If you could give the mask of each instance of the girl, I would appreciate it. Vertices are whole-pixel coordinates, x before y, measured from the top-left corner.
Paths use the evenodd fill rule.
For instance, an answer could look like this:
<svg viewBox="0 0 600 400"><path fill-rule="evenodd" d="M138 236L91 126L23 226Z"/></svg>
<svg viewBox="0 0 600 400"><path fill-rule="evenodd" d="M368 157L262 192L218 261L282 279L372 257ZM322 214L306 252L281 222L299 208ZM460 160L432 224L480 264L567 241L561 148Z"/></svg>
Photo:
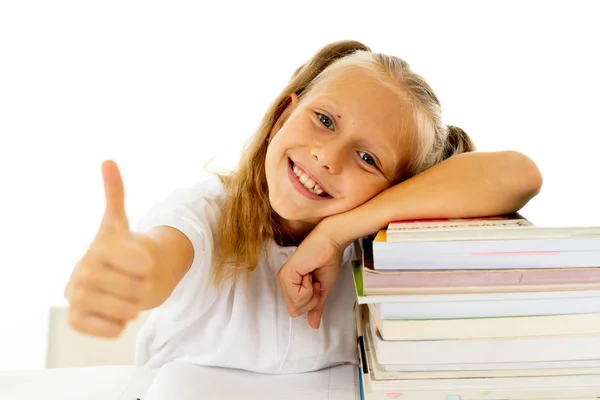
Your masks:
<svg viewBox="0 0 600 400"><path fill-rule="evenodd" d="M310 61L296 70L287 86L267 112L247 148L236 171L178 191L150 211L139 223L137 232L130 232L124 208L124 189L117 166L109 160L102 165L107 208L97 236L74 270L64 293L70 303L70 324L74 329L98 336L115 337L140 310L154 309L139 334L135 362L154 368L174 359L195 363L273 373L305 372L356 360L356 336L353 306L355 297L350 264L355 239L377 232L391 220L495 215L519 211L541 188L541 176L533 161L518 152L475 153L471 140L461 129L441 124L440 104L431 87L401 59L371 52L365 45L350 40L324 46Z"/></svg>

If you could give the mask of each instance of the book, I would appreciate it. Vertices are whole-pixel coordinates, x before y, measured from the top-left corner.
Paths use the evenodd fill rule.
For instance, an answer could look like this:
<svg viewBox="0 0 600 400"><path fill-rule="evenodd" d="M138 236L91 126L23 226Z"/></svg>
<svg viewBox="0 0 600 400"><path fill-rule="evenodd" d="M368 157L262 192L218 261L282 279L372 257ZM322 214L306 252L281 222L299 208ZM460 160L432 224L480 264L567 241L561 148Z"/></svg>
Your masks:
<svg viewBox="0 0 600 400"><path fill-rule="evenodd" d="M188 400L229 400L233 399L256 400L270 399L303 400L309 399L324 400L355 400L359 392L357 366L353 365L342 365L318 371L299 374L262 374L246 371L214 367L205 367L194 365L181 361L175 361L158 368L151 368L135 366L113 366L49 369L37 371L0 371L0 399L21 400L46 399L77 400L163 400L167 399Z"/></svg>
<svg viewBox="0 0 600 400"><path fill-rule="evenodd" d="M362 281L364 294L394 294L455 293L507 292L582 289L600 289L600 268L567 268L533 269L468 270L404 270L384 271L374 270L374 251L369 240L363 240L362 259Z"/></svg>
<svg viewBox="0 0 600 400"><path fill-rule="evenodd" d="M322 400L355 400L357 395L357 367L353 365L342 365L318 371L298 374L262 374L246 371L213 367L204 367L181 362L173 362L163 366L154 379L143 400L162 400L166 399L189 400L228 400L233 399L256 400L272 399L303 400L309 399Z"/></svg>
<svg viewBox="0 0 600 400"><path fill-rule="evenodd" d="M369 362L370 358L369 350L359 340L358 351L360 362L359 377L360 399L367 400L386 400L398 398L406 400L458 400L462 399L477 400L539 400L543 399L570 400L590 400L600 397L600 375L592 373L558 375L495 377L474 377L433 379L435 378L382 380L376 378L375 369Z"/></svg>
<svg viewBox="0 0 600 400"><path fill-rule="evenodd" d="M468 300L476 296L471 294L427 295L368 296L362 296L359 301L364 302L390 297L389 302L384 303L380 302L373 303L381 318L390 320L397 319L443 319L497 317L511 317L561 315L584 313L600 313L600 298L597 291L581 290L583 291L553 292L539 292L540 296L555 295L551 297L533 298L535 297L520 298L515 295L533 295L537 292L505 293L489 293L495 295L506 295L506 299L489 299L488 293L481 293L482 299ZM576 296L580 293L584 294L595 293L595 297L589 296ZM399 297L407 297L401 302L391 302ZM425 299L438 296L442 298L438 300L429 300ZM411 298L419 298L415 301L410 301ZM461 297L467 298L463 301ZM420 298L425 298L424 302Z"/></svg>
<svg viewBox="0 0 600 400"><path fill-rule="evenodd" d="M600 313L564 315L487 318L446 319L395 320L381 319L375 305L369 304L369 313L383 340L391 341L398 340L442 340L465 339L510 338L526 337L551 336L582 335L600 333Z"/></svg>
<svg viewBox="0 0 600 400"><path fill-rule="evenodd" d="M505 215L473 218L454 218L396 221L390 222L386 228L380 232L384 234L387 242L439 241L480 240L532 239L545 239L591 237L600 237L600 227L587 226L559 227L548 227L536 226L531 222L518 213Z"/></svg>
<svg viewBox="0 0 600 400"><path fill-rule="evenodd" d="M413 220L391 221L385 230L388 242L412 240L423 238L427 240L432 240L432 237L443 238L448 238L445 240L463 240L464 237L472 237L473 234L488 229L532 227L533 223L517 213L505 215L473 218L445 218Z"/></svg>
<svg viewBox="0 0 600 400"><path fill-rule="evenodd" d="M600 266L600 228L597 236L552 238L540 239L542 238L469 240L452 241L448 240L426 240L395 242L388 241L385 231L380 231L371 242L375 269L380 270L476 269L553 268L584 267L593 267ZM368 243L369 239L363 239L363 243Z"/></svg>
<svg viewBox="0 0 600 400"><path fill-rule="evenodd" d="M355 288L358 304L374 304L381 318L388 319L434 319L457 318L536 316L541 315L558 315L600 312L600 290L553 291L527 292L439 294L407 294L385 295L368 295L364 293L362 278L361 263L354 261L353 266Z"/></svg>
<svg viewBox="0 0 600 400"><path fill-rule="evenodd" d="M582 366L574 367L569 363L564 363L564 365L554 365L534 366L515 368L511 365L492 363L484 364L480 364L481 367L472 364L466 368L462 367L451 369L447 369L435 370L436 366L426 366L427 369L420 371L415 371L408 368L404 370L397 368L402 366L392 366L397 370L389 369L390 365L383 365L379 364L376 359L373 346L373 340L370 331L365 332L365 351L368 368L372 373L373 378L379 381L426 379L449 379L472 378L513 377L542 376L587 375L600 375L600 360L592 361L596 363L591 366Z"/></svg>
<svg viewBox="0 0 600 400"><path fill-rule="evenodd" d="M462 358L453 351L447 352L439 347L439 343L467 342L471 344L478 342L471 340L458 340L385 341L392 344L401 343L405 344L402 349L395 349L391 355L388 348L377 347L382 338L372 339L377 334L365 305L356 303L355 307L357 322L359 367L359 390L361 399L376 400L399 398L406 400L458 400L462 399L479 400L515 400L536 399L585 400L600 396L600 358L518 362L507 362L501 358L475 363L453 363L453 359L460 361L479 356L466 354ZM405 361L409 358L409 364L381 364L381 354L390 360ZM462 348L463 353L479 353L481 347L476 344L472 350L468 345ZM565 350L550 348L548 359ZM424 363L428 358L445 362L436 364ZM497 350L501 352L512 346L501 346ZM585 353L581 348L576 347L574 352ZM543 352L543 344L534 351ZM526 352L524 357L532 356ZM569 348L562 342L563 348ZM582 343L573 343L578 347Z"/></svg>
<svg viewBox="0 0 600 400"><path fill-rule="evenodd" d="M381 364L454 364L487 363L491 362L500 363L537 362L583 360L600 360L600 334L553 337L512 338L492 339L446 340L396 341L384 341L371 320L369 326L373 340L377 361Z"/></svg>
<svg viewBox="0 0 600 400"><path fill-rule="evenodd" d="M592 369L600 368L600 359L596 360L579 360L557 361L529 362L503 363L490 362L484 363L454 364L422 364L418 365L412 364L387 364L381 365L386 372L460 372L466 374L470 371L480 371L519 370L523 371L540 370L575 370L586 371ZM543 374L544 376L549 374Z"/></svg>

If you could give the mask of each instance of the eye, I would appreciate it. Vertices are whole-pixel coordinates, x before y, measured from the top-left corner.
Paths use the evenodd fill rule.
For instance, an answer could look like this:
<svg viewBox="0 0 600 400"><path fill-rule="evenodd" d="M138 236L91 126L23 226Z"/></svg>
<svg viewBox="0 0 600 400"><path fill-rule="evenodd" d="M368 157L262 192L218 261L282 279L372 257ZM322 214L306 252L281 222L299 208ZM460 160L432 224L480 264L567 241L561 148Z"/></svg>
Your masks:
<svg viewBox="0 0 600 400"><path fill-rule="evenodd" d="M372 166L376 166L376 162L374 158L369 154L365 152L360 151L358 152L361 159L368 164Z"/></svg>
<svg viewBox="0 0 600 400"><path fill-rule="evenodd" d="M333 129L333 122L330 118L325 115L317 113L318 114L316 114L322 124L327 128L331 130Z"/></svg>

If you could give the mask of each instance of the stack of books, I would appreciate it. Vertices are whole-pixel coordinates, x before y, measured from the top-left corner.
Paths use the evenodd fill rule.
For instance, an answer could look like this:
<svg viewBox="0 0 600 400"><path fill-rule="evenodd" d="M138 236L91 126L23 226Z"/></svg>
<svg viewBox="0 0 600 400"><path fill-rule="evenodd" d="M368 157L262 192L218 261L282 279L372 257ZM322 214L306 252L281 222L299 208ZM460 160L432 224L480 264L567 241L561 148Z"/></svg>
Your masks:
<svg viewBox="0 0 600 400"><path fill-rule="evenodd" d="M358 299L357 314L361 368L361 396L365 399L437 400L588 399L600 397L600 227L575 227L553 228L537 227L518 214L492 218L394 222L374 237L362 239L362 258L353 268Z"/></svg>

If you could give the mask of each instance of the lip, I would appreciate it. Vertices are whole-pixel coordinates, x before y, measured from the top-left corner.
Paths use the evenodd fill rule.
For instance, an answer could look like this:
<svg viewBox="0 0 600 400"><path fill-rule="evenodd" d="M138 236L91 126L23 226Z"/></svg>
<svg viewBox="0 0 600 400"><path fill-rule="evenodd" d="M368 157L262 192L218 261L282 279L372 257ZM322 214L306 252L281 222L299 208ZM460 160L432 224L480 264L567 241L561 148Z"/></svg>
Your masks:
<svg viewBox="0 0 600 400"><path fill-rule="evenodd" d="M299 193L312 200L323 200L332 199L331 195L328 197L323 197L310 192L301 184L297 175L293 171L291 166L292 162L305 172L309 177L323 188L324 191L328 193L322 185L302 166L294 161L288 158L288 175L293 186L297 189Z"/></svg>

